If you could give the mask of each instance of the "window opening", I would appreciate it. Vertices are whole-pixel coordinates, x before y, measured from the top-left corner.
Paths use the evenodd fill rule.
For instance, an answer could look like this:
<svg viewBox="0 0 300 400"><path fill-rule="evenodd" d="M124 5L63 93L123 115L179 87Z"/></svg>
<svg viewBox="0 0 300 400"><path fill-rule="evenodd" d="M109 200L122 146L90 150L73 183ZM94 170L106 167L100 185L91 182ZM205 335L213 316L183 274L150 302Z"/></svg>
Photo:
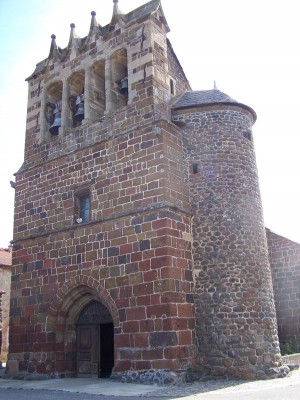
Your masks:
<svg viewBox="0 0 300 400"><path fill-rule="evenodd" d="M174 83L172 79L170 79L170 91L173 96L174 94Z"/></svg>
<svg viewBox="0 0 300 400"><path fill-rule="evenodd" d="M192 166L192 170L193 174L197 174L199 171L198 163L194 163Z"/></svg>
<svg viewBox="0 0 300 400"><path fill-rule="evenodd" d="M83 222L89 222L90 218L90 196L88 195L84 195L79 198L79 217L82 221Z"/></svg>

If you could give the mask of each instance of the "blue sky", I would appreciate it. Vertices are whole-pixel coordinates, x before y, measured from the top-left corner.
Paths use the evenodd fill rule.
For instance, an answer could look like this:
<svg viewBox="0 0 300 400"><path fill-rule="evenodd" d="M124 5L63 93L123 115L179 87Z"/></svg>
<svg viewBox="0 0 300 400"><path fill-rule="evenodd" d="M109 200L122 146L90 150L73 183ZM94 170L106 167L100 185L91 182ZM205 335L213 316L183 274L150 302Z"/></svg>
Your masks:
<svg viewBox="0 0 300 400"><path fill-rule="evenodd" d="M265 225L275 232L300 243L300 187L299 183L300 169L300 126L298 121L300 84L300 53L299 48L300 32L298 0L168 0L161 1L171 31L168 36L194 90L212 89L215 80L219 89L235 99L252 107L259 116L253 129L264 211ZM15 179L13 175L23 163L23 156L27 98L27 83L24 79L31 74L36 64L48 55L52 33L56 34L58 46L63 47L67 46L71 22L76 23L76 33L81 36L87 36L93 9L97 14L97 21L104 26L111 20L113 0L0 0L0 7L0 77L1 143L0 150L1 220L0 247L7 247L12 236L14 191L8 182ZM143 0L119 0L119 7L126 13L147 2Z"/></svg>

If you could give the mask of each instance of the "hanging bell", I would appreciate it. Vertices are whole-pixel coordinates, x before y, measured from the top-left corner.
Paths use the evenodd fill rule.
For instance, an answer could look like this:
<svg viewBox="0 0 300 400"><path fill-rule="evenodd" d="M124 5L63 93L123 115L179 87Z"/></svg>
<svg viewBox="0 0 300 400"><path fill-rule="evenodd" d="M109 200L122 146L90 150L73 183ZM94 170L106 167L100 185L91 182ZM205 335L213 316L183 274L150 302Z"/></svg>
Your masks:
<svg viewBox="0 0 300 400"><path fill-rule="evenodd" d="M120 84L120 89L121 93L126 94L124 93L128 93L128 77L124 77L126 78L121 79Z"/></svg>
<svg viewBox="0 0 300 400"><path fill-rule="evenodd" d="M53 122L49 129L50 134L53 135L58 135L59 131L59 127L61 126L61 108L62 102L61 100L57 100L55 104L55 107L52 114L53 120Z"/></svg>
<svg viewBox="0 0 300 400"><path fill-rule="evenodd" d="M59 128L61 125L61 112L59 111L55 113L54 114L54 121L50 128L49 129L50 134L53 135L58 135L59 129Z"/></svg>
<svg viewBox="0 0 300 400"><path fill-rule="evenodd" d="M76 102L77 110L74 116L75 121L80 122L84 119L84 102L83 95L79 95L81 96L77 96Z"/></svg>

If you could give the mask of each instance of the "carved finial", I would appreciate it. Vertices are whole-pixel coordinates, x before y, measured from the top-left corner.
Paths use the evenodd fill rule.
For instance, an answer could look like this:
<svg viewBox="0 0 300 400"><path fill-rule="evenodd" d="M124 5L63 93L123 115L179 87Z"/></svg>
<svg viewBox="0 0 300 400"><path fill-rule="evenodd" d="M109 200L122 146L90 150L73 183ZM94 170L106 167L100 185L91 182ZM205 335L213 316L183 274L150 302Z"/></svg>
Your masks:
<svg viewBox="0 0 300 400"><path fill-rule="evenodd" d="M56 41L56 36L57 35L53 34L51 36L51 43L49 55L50 59L52 57L59 59L61 58L61 49L57 46Z"/></svg>
<svg viewBox="0 0 300 400"><path fill-rule="evenodd" d="M215 79L214 82L214 90L218 90Z"/></svg>
<svg viewBox="0 0 300 400"><path fill-rule="evenodd" d="M57 35L53 34L51 36L51 41L50 52L54 50L57 50L56 40L56 36Z"/></svg>
<svg viewBox="0 0 300 400"><path fill-rule="evenodd" d="M76 24L72 23L70 25L71 30L70 35L70 42L75 36L75 25Z"/></svg>
<svg viewBox="0 0 300 400"><path fill-rule="evenodd" d="M118 0L113 0L114 6L113 10L113 14L112 21L116 18L122 15L123 15L123 13L119 8L118 4Z"/></svg>
<svg viewBox="0 0 300 400"><path fill-rule="evenodd" d="M97 12L93 11L91 13L92 18L91 21L91 28L99 26L98 25L96 19L96 13Z"/></svg>

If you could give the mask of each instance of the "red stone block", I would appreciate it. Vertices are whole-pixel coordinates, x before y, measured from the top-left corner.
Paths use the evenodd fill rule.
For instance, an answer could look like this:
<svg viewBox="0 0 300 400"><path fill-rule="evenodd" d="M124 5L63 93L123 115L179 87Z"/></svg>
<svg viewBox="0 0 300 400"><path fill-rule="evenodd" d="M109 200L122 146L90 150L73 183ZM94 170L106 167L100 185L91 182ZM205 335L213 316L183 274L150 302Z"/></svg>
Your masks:
<svg viewBox="0 0 300 400"><path fill-rule="evenodd" d="M130 339L130 335L128 334L119 334L114 336L114 343L116 348L123 347L130 347L131 345Z"/></svg>
<svg viewBox="0 0 300 400"><path fill-rule="evenodd" d="M140 321L140 332L150 332L154 331L154 321L151 319L148 319Z"/></svg>
<svg viewBox="0 0 300 400"><path fill-rule="evenodd" d="M123 322L123 329L124 333L130 333L139 332L139 328L140 326L139 321L125 321L127 322Z"/></svg>
<svg viewBox="0 0 300 400"><path fill-rule="evenodd" d="M193 343L193 339L192 332L190 331L181 331L177 334L179 335L179 339L178 344L182 346L183 345L192 345Z"/></svg>
<svg viewBox="0 0 300 400"><path fill-rule="evenodd" d="M136 298L136 304L139 306L143 306L141 305L147 306L151 304L151 296L149 295L145 295L147 296L140 296Z"/></svg>
<svg viewBox="0 0 300 400"><path fill-rule="evenodd" d="M146 283L138 284L134 286L133 287L133 292L135 296L142 296L148 294L152 294L154 289L153 282L148 282Z"/></svg>
<svg viewBox="0 0 300 400"><path fill-rule="evenodd" d="M142 359L145 360L152 360L150 361L157 359L159 360L163 358L163 349L151 349L149 350L143 350L142 353Z"/></svg>
<svg viewBox="0 0 300 400"><path fill-rule="evenodd" d="M147 333L137 333L132 335L132 342L134 347L137 348L147 348L149 345L149 334Z"/></svg>
<svg viewBox="0 0 300 400"><path fill-rule="evenodd" d="M190 318L194 317L194 308L192 304L178 304L178 317L181 317Z"/></svg>
<svg viewBox="0 0 300 400"><path fill-rule="evenodd" d="M162 257L157 257L152 259L151 262L151 267L152 269L156 269L168 266L172 266L173 265L173 261L172 257L168 256L164 256Z"/></svg>
<svg viewBox="0 0 300 400"><path fill-rule="evenodd" d="M146 318L146 312L145 307L131 307L133 308L128 308L126 309L126 313L127 321L131 321L142 320Z"/></svg>

